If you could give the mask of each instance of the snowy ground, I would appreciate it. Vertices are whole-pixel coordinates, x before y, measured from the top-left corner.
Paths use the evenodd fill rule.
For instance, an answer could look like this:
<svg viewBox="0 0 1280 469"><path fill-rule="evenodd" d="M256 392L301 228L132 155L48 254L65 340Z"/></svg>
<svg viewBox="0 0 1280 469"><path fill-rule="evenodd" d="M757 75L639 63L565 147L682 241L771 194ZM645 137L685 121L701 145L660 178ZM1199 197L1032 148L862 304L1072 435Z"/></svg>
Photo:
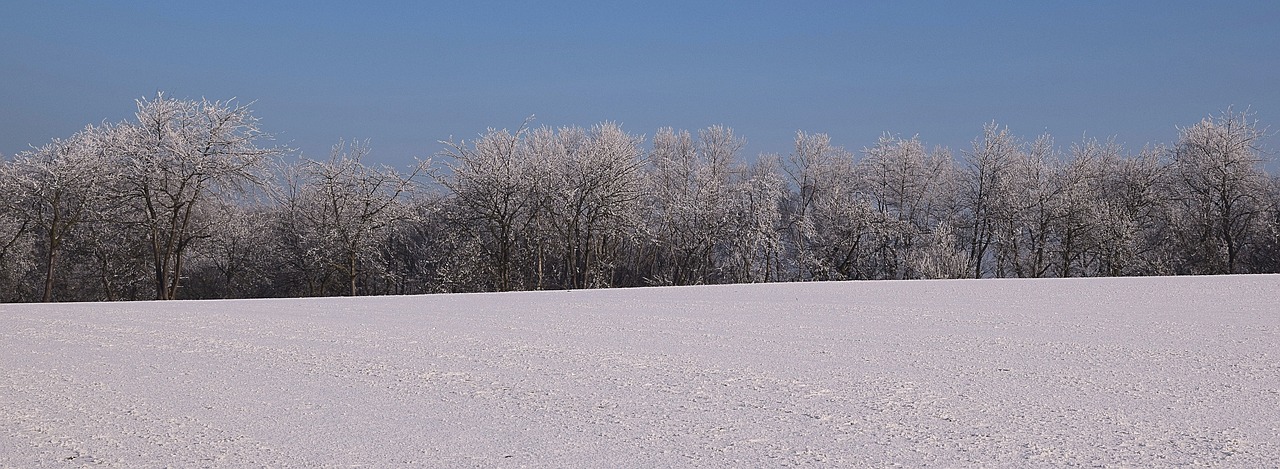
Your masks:
<svg viewBox="0 0 1280 469"><path fill-rule="evenodd" d="M1082 280L1001 280L817 283L370 298L0 306L0 466L395 466L473 467L866 466L1269 466L1280 457L1280 275Z"/></svg>

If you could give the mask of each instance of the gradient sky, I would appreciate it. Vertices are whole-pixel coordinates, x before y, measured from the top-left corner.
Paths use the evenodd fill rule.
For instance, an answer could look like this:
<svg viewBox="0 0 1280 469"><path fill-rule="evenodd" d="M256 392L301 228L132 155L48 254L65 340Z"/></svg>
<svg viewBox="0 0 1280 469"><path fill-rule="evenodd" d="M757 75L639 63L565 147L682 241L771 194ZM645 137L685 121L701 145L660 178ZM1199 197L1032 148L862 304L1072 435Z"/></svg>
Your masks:
<svg viewBox="0 0 1280 469"><path fill-rule="evenodd" d="M661 126L694 129L723 123L748 140L745 157L764 152L789 153L796 130L828 133L836 144L855 150L871 145L884 132L920 137L928 144L966 150L985 122L997 121L1027 139L1048 131L1062 147L1085 136L1113 137L1130 149L1176 139L1177 129L1232 106L1252 109L1261 123L1280 130L1280 1L1095 1L689 2L685 1L337 2L318 1L84 2L0 0L0 154L9 155L96 122L131 118L135 99L164 91L172 97L250 100L266 131L311 158L323 158L338 139L370 139L374 160L398 165L439 151L438 139L472 138L487 127L516 127L531 114L535 125L583 125L611 119L633 133L651 135Z"/></svg>

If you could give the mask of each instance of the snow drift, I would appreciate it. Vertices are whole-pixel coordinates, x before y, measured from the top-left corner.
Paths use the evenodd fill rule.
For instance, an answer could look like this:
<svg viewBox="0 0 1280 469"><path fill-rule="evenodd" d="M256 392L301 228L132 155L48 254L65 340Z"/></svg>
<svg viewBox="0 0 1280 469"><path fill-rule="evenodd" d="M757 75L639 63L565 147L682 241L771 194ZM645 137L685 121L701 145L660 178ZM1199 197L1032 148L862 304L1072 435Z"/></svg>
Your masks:
<svg viewBox="0 0 1280 469"><path fill-rule="evenodd" d="M0 304L0 466L289 466L414 465L445 467L873 466L1194 465L1265 466L1280 460L1280 276L808 283L396 297L27 305Z"/></svg>

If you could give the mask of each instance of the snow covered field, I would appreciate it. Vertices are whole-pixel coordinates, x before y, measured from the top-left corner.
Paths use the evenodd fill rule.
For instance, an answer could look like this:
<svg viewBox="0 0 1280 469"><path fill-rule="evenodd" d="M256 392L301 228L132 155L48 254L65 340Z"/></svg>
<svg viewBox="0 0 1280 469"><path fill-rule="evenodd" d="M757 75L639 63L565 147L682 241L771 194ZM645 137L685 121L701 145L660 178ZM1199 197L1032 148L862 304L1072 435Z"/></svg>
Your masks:
<svg viewBox="0 0 1280 469"><path fill-rule="evenodd" d="M1280 455L1280 276L811 283L402 297L0 306L0 466L424 466L445 467L892 466L1273 466Z"/></svg>

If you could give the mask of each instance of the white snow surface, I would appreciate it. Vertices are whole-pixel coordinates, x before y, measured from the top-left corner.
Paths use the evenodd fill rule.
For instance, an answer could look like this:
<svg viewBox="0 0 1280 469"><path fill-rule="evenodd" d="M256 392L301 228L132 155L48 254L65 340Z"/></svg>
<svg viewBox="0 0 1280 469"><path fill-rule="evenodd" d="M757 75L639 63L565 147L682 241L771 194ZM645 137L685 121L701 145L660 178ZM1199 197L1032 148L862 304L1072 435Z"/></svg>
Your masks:
<svg viewBox="0 0 1280 469"><path fill-rule="evenodd" d="M155 466L686 467L873 466L1275 466L1280 452L1280 275L1165 278L847 282L386 297L28 305L0 304L0 467Z"/></svg>

